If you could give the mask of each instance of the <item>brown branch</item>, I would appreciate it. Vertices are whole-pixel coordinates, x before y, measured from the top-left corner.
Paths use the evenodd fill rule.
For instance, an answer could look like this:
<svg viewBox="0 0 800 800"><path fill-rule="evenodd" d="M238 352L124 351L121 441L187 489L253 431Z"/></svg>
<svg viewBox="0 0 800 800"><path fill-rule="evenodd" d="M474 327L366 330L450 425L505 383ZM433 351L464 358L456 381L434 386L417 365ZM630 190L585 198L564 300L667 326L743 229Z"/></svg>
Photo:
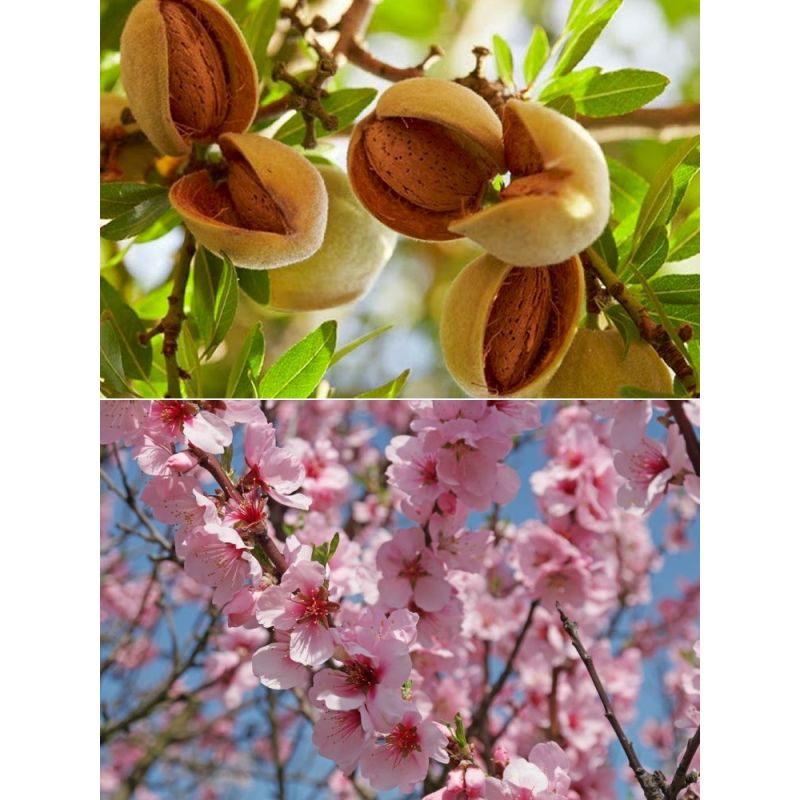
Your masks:
<svg viewBox="0 0 800 800"><path fill-rule="evenodd" d="M693 427L685 412L684 401L676 400L670 400L668 404L674 418L685 441L687 453L694 469L696 475L700 476L700 444Z"/></svg>
<svg viewBox="0 0 800 800"><path fill-rule="evenodd" d="M533 600L530 605L526 619L519 633L503 670L488 692L484 696L474 716L467 732L467 737L477 736L483 740L485 736L485 727L490 707L504 686L514 669L514 662L520 650L525 637L531 625L535 611L539 604L540 600Z"/></svg>
<svg viewBox="0 0 800 800"><path fill-rule="evenodd" d="M190 444L188 449L198 456L198 464L212 475L222 489L227 499L232 500L237 503L241 503L243 498L241 493L233 483L220 463L215 457ZM253 535L257 544L262 547L280 577L287 569L286 559L267 532L266 527L262 530L254 531Z"/></svg>
<svg viewBox="0 0 800 800"><path fill-rule="evenodd" d="M356 41L352 41L344 52L349 62L367 72L389 81L396 82L411 78L424 77L426 68L433 61L443 55L443 50L437 45L431 45L425 58L417 65L409 67L397 67L381 60L370 53L363 45Z"/></svg>
<svg viewBox="0 0 800 800"><path fill-rule="evenodd" d="M700 745L700 726L688 742L682 758L677 768L674 776L667 793L667 800L676 800L680 792L689 785L697 780L697 775L688 772L691 763Z"/></svg>
<svg viewBox="0 0 800 800"><path fill-rule="evenodd" d="M573 644L580 658L587 670L603 706L605 714L619 741L628 760L629 765L644 793L647 800L665 800L666 783L661 773L650 773L642 765L636 753L633 745L626 735L613 709L611 701L594 665L593 659L587 651L579 638L577 624L569 619L557 601L556 606L563 625Z"/></svg>
<svg viewBox="0 0 800 800"><path fill-rule="evenodd" d="M690 395L696 395L698 387L697 377L693 367L672 340L663 325L655 323L646 307L641 303L618 277L605 260L592 246L581 254L582 263L591 267L610 294L623 308L636 325L642 339L652 346L661 358L667 364Z"/></svg>
<svg viewBox="0 0 800 800"><path fill-rule="evenodd" d="M167 398L182 398L181 379L182 372L177 362L178 341L185 316L183 309L186 288L190 272L190 266L195 250L195 241L192 234L186 230L183 244L177 256L173 276L173 287L168 299L168 312L153 330L164 335L162 350L164 356L167 376ZM152 332L144 335L150 339Z"/></svg>
<svg viewBox="0 0 800 800"><path fill-rule="evenodd" d="M700 126L700 103L686 103L670 107L638 109L623 115L599 118L580 115L576 119L590 131L595 139L603 143L607 142L656 137L663 141L689 137L698 134Z"/></svg>

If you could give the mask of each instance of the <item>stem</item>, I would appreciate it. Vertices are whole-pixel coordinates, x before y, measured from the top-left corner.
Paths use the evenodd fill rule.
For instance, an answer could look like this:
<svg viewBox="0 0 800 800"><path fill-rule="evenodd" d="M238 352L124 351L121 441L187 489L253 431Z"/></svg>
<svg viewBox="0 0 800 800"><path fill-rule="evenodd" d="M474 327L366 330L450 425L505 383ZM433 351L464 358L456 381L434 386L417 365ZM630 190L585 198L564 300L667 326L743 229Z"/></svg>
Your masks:
<svg viewBox="0 0 800 800"><path fill-rule="evenodd" d="M600 118L587 117L579 115L577 120L590 131L595 139L602 143L644 138L657 138L662 141L688 137L699 132L700 118L700 103L686 103L671 107L638 109L623 115Z"/></svg>
<svg viewBox="0 0 800 800"><path fill-rule="evenodd" d="M484 732L485 725L491 705L500 692L513 671L514 661L520 650L525 637L531 625L535 610L538 606L540 601L538 599L531 602L526 619L518 635L504 668L502 672L490 689L488 693L484 696L467 732L467 737L475 735L481 736Z"/></svg>
<svg viewBox="0 0 800 800"><path fill-rule="evenodd" d="M560 603L556 602L556 606L563 625L573 644L580 658L587 670L605 711L605 715L612 727L626 755L629 765L644 793L647 800L665 800L664 789L656 774L648 772L642 765L635 751L633 744L627 737L613 709L611 701L594 665L593 660L579 638L577 624L568 618L562 609Z"/></svg>
<svg viewBox="0 0 800 800"><path fill-rule="evenodd" d="M593 247L586 251L590 264L597 276L612 296L624 309L635 323L643 340L649 343L674 373L689 394L696 395L698 387L695 370L670 338L669 334L663 326L655 323L646 307L641 303L618 277L605 260L597 252Z"/></svg>
<svg viewBox="0 0 800 800"><path fill-rule="evenodd" d="M700 476L700 444L693 427L686 414L683 400L668 401L669 407L681 433L685 441L688 456L691 462L697 476Z"/></svg>
<svg viewBox="0 0 800 800"><path fill-rule="evenodd" d="M699 747L700 741L700 727L698 726L697 730L687 744L684 754L678 766L668 791L668 800L675 800L680 792L688 785L694 781L692 776L687 774L692 760Z"/></svg>
<svg viewBox="0 0 800 800"><path fill-rule="evenodd" d="M178 341L185 316L183 309L186 289L190 272L190 266L195 250L195 241L188 229L185 234L183 245L178 253L174 270L172 291L168 298L168 311L157 327L160 327L164 335L162 350L165 360L167 379L167 398L182 398L181 371L177 362Z"/></svg>

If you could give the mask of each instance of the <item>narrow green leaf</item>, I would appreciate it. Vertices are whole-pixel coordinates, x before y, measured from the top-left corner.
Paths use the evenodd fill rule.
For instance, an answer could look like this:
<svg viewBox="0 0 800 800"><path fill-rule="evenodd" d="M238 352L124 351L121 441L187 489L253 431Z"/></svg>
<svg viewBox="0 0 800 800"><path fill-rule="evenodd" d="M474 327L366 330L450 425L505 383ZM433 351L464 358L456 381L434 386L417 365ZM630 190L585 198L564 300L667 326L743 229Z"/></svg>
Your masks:
<svg viewBox="0 0 800 800"><path fill-rule="evenodd" d="M602 234L592 245L597 252L605 261L612 270L616 272L619 261L617 246L610 228L607 225Z"/></svg>
<svg viewBox="0 0 800 800"><path fill-rule="evenodd" d="M576 117L577 110L575 100L569 95L563 95L548 101L545 105L549 108L573 119Z"/></svg>
<svg viewBox="0 0 800 800"><path fill-rule="evenodd" d="M665 226L657 226L649 231L633 256L632 263L637 267L639 275L644 279L650 279L665 263L669 249L669 245Z"/></svg>
<svg viewBox="0 0 800 800"><path fill-rule="evenodd" d="M337 325L335 321L327 321L286 351L267 371L259 384L259 396L267 398L307 398L312 394L327 370L335 349Z"/></svg>
<svg viewBox="0 0 800 800"><path fill-rule="evenodd" d="M669 274L660 276L650 281L650 287L664 305L700 305L700 274Z"/></svg>
<svg viewBox="0 0 800 800"><path fill-rule="evenodd" d="M530 87L534 82L541 71L549 56L550 51L548 38L546 33L540 25L536 25L533 30L530 42L524 58L523 69L523 74L526 86Z"/></svg>
<svg viewBox="0 0 800 800"><path fill-rule="evenodd" d="M328 547L328 551L327 556L329 561L333 558L338 548L340 540L340 536L338 532L336 532L330 542Z"/></svg>
<svg viewBox="0 0 800 800"><path fill-rule="evenodd" d="M171 208L166 193L147 198L129 210L121 214L100 228L100 234L104 238L116 241L138 235L147 229Z"/></svg>
<svg viewBox="0 0 800 800"><path fill-rule="evenodd" d="M552 74L556 76L564 75L572 71L577 64L584 58L621 5L623 0L608 0L596 10L582 19L579 27L574 25L576 30L564 47L557 61Z"/></svg>
<svg viewBox="0 0 800 800"><path fill-rule="evenodd" d="M238 288L235 269L228 258L224 256L222 272L216 294L214 306L213 322L209 342L202 356L203 360L208 358L216 349L223 340L234 320L238 301Z"/></svg>
<svg viewBox="0 0 800 800"><path fill-rule="evenodd" d="M229 373L226 391L226 397L242 397L255 396L250 394L254 381L258 379L262 367L264 354L264 340L261 323L257 323L248 334Z"/></svg>
<svg viewBox="0 0 800 800"><path fill-rule="evenodd" d="M135 243L139 244L149 242L161 238L182 223L182 219L174 209L170 208L167 212L158 219L148 228L136 237Z"/></svg>
<svg viewBox="0 0 800 800"><path fill-rule="evenodd" d="M671 220L677 212L688 188L690 184L699 171L700 163L700 155L699 149L690 153L687 157L677 168L673 174L673 198L671 207L665 221Z"/></svg>
<svg viewBox="0 0 800 800"><path fill-rule="evenodd" d="M337 131L347 126L370 104L377 94L377 90L370 88L348 88L333 92L321 100L322 107L329 113L337 116L338 120ZM300 145L304 138L306 127L301 114L297 111L278 131L274 138L288 145ZM317 120L315 129L318 139L336 131L328 131L323 128L319 120Z"/></svg>
<svg viewBox="0 0 800 800"><path fill-rule="evenodd" d="M700 250L700 209L696 208L670 236L670 248L668 261L679 261L687 259L698 254Z"/></svg>
<svg viewBox="0 0 800 800"><path fill-rule="evenodd" d="M161 196L166 196L167 189L161 186L132 182L100 182L100 218L110 220L132 209L145 200Z"/></svg>
<svg viewBox="0 0 800 800"><path fill-rule="evenodd" d="M270 283L269 272L266 270L256 270L237 267L236 272L240 288L249 296L259 304L265 305L269 303L270 295Z"/></svg>
<svg viewBox="0 0 800 800"><path fill-rule="evenodd" d="M115 330L119 344L125 376L132 378L147 381L152 365L152 350L150 344L141 344L138 335L146 330L144 323L107 280L100 277L100 300L101 318L110 322Z"/></svg>
<svg viewBox="0 0 800 800"><path fill-rule="evenodd" d="M596 75L600 74L600 67L591 67L582 70L576 71L564 76L549 79L540 92L538 96L538 100L543 103L563 95L569 95L578 94L587 85L591 82Z"/></svg>
<svg viewBox="0 0 800 800"><path fill-rule="evenodd" d="M199 346L192 332L194 320L190 317L182 327L178 343L178 363L192 376L183 382L187 397L201 398L205 396L202 383L202 372L199 357Z"/></svg>
<svg viewBox="0 0 800 800"><path fill-rule="evenodd" d="M492 39L493 43L493 51L498 77L507 86L513 86L514 82L513 73L513 57L509 44L501 37L495 34Z"/></svg>
<svg viewBox="0 0 800 800"><path fill-rule="evenodd" d="M627 113L643 106L663 92L670 80L657 72L633 69L623 69L597 75L575 97L578 112L591 117L599 117L619 115Z"/></svg>
<svg viewBox="0 0 800 800"><path fill-rule="evenodd" d="M406 369L395 378L380 386L361 394L356 395L357 398L396 398L402 390L410 374L410 370Z"/></svg>
<svg viewBox="0 0 800 800"><path fill-rule="evenodd" d="M386 324L368 333L349 343L345 346L335 352L330 363L331 367L347 355L367 342L381 335L393 327L393 324Z"/></svg>
<svg viewBox="0 0 800 800"><path fill-rule="evenodd" d="M565 30L569 30L580 26L594 4L594 0L573 0L567 18L565 25Z"/></svg>
<svg viewBox="0 0 800 800"><path fill-rule="evenodd" d="M223 271L223 261L204 248L198 248L194 261L192 272L192 313L196 321L201 342L206 345L210 342L213 328L215 300L220 278Z"/></svg>
<svg viewBox="0 0 800 800"><path fill-rule="evenodd" d="M100 364L101 392L107 397L129 397L132 393L126 383L119 341L112 322L107 319L100 322Z"/></svg>
<svg viewBox="0 0 800 800"><path fill-rule="evenodd" d="M622 163L613 158L608 157L607 160L610 176L613 217L620 222L633 215L638 214L639 209L648 191L648 183L643 177Z"/></svg>
<svg viewBox="0 0 800 800"><path fill-rule="evenodd" d="M631 343L640 339L640 333L636 325L624 309L620 305L616 304L606 309L603 312L606 317L614 326L622 336L624 349L623 352L623 358L627 356Z"/></svg>
<svg viewBox="0 0 800 800"><path fill-rule="evenodd" d="M675 149L651 182L648 192L642 203L634 234L634 246L641 241L668 207L674 193L672 176L679 165L693 153L699 142L699 136L694 136L680 143Z"/></svg>

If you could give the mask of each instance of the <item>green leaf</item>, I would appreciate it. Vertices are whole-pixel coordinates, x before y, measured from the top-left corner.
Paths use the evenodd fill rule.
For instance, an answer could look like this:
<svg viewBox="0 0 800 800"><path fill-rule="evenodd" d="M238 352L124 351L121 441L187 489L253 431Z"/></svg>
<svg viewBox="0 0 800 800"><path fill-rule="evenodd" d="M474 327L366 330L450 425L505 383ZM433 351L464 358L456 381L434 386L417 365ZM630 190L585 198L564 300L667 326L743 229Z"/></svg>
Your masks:
<svg viewBox="0 0 800 800"><path fill-rule="evenodd" d="M119 341L113 323L107 319L100 322L100 365L101 391L105 396L114 397L130 397L132 393L126 383Z"/></svg>
<svg viewBox="0 0 800 800"><path fill-rule="evenodd" d="M441 18L448 5L447 0L384 0L375 6L368 32L388 32L394 35L426 42L435 40L439 29Z"/></svg>
<svg viewBox="0 0 800 800"><path fill-rule="evenodd" d="M573 0L567 18L565 25L565 30L569 30L579 26L591 9L595 0Z"/></svg>
<svg viewBox="0 0 800 800"><path fill-rule="evenodd" d="M236 267L236 272L240 288L249 296L258 303L264 305L269 304L270 294L270 283L269 272L266 270L256 270Z"/></svg>
<svg viewBox="0 0 800 800"><path fill-rule="evenodd" d="M575 96L578 112L591 117L599 117L619 115L627 113L643 106L662 93L670 81L667 77L656 72L633 69L623 69L597 75Z"/></svg>
<svg viewBox="0 0 800 800"><path fill-rule="evenodd" d="M286 351L267 371L259 384L259 396L267 398L306 398L310 396L323 377L329 365L335 349L337 326L335 321L327 321Z"/></svg>
<svg viewBox="0 0 800 800"><path fill-rule="evenodd" d="M590 67L564 76L550 79L544 86L538 96L538 100L543 103L563 95L568 95L579 94L585 86L589 84L600 71L600 67Z"/></svg>
<svg viewBox="0 0 800 800"><path fill-rule="evenodd" d="M627 356L631 342L637 341L641 338L638 328L622 306L616 304L606 309L603 313L619 332L622 337L624 347L623 354L623 358Z"/></svg>
<svg viewBox="0 0 800 800"><path fill-rule="evenodd" d="M137 205L148 199L167 195L167 189L161 186L132 182L121 182L106 182L100 184L100 218L110 220L132 209Z"/></svg>
<svg viewBox="0 0 800 800"><path fill-rule="evenodd" d="M117 216L110 222L101 227L100 234L104 238L116 241L138 235L147 229L171 208L167 194L163 193L144 200L129 210Z"/></svg>
<svg viewBox="0 0 800 800"><path fill-rule="evenodd" d="M647 279L653 276L665 262L669 249L669 245L665 226L659 226L650 230L633 256L632 260L642 278Z"/></svg>
<svg viewBox="0 0 800 800"><path fill-rule="evenodd" d="M533 84L547 60L549 56L549 41L546 33L540 25L536 25L533 30L530 42L524 58L523 69L523 74L525 82L528 87Z"/></svg>
<svg viewBox="0 0 800 800"><path fill-rule="evenodd" d="M340 542L340 537L339 532L336 532L330 542L328 548L328 562L332 559L335 554Z"/></svg>
<svg viewBox="0 0 800 800"><path fill-rule="evenodd" d="M250 394L252 385L258 380L262 367L265 347L261 323L257 323L248 334L229 373L225 396L238 398L254 396Z"/></svg>
<svg viewBox="0 0 800 800"><path fill-rule="evenodd" d="M203 247L197 249L192 271L192 304L191 309L197 325L201 342L207 344L211 338L214 321L214 312L217 289L223 270L223 261Z"/></svg>
<svg viewBox="0 0 800 800"><path fill-rule="evenodd" d="M142 344L138 335L146 330L145 325L133 310L124 301L117 291L106 279L100 277L100 299L101 319L109 321L114 328L119 344L125 376L132 378L147 381L152 365L152 350L150 344Z"/></svg>
<svg viewBox="0 0 800 800"><path fill-rule="evenodd" d="M226 255L223 259L223 267L216 293L214 305L213 320L210 337L202 358L206 359L212 354L223 340L234 320L238 301L238 288L235 269Z"/></svg>
<svg viewBox="0 0 800 800"><path fill-rule="evenodd" d="M262 0L262 2L246 16L242 24L241 29L255 62L259 78L263 78L266 66L269 62L267 50L271 38L274 32L280 9L280 0Z"/></svg>
<svg viewBox="0 0 800 800"><path fill-rule="evenodd" d="M187 397L201 398L205 396L201 380L202 374L199 358L199 346L192 333L192 329L194 320L190 317L182 327L178 343L178 362L191 376L184 384Z"/></svg>
<svg viewBox="0 0 800 800"><path fill-rule="evenodd" d="M689 185L699 171L700 161L699 149L690 153L684 161L678 166L673 175L673 199L671 207L667 217L667 221L671 220L677 212L684 197Z"/></svg>
<svg viewBox="0 0 800 800"><path fill-rule="evenodd" d="M564 75L572 71L577 64L584 58L613 16L622 4L622 0L608 0L598 8L598 9L582 18L579 24L572 22L576 30L564 47L557 61L552 74L556 76Z"/></svg>
<svg viewBox="0 0 800 800"><path fill-rule="evenodd" d="M620 222L632 216L636 217L648 190L648 183L643 177L619 161L611 157L607 158L610 176L613 217ZM616 241L620 241L618 236Z"/></svg>
<svg viewBox="0 0 800 800"><path fill-rule="evenodd" d="M663 304L668 305L700 305L700 274L670 274L661 276L650 281L650 286Z"/></svg>
<svg viewBox="0 0 800 800"><path fill-rule="evenodd" d="M634 245L641 241L651 228L659 222L659 218L665 213L674 195L673 174L683 161L687 159L695 150L699 142L699 136L694 136L680 143L675 149L651 182L648 192L642 203L634 234Z"/></svg>
<svg viewBox="0 0 800 800"><path fill-rule="evenodd" d="M355 396L359 398L396 398L402 390L410 373L410 369L406 369L396 377L388 382L380 386L361 394Z"/></svg>
<svg viewBox="0 0 800 800"><path fill-rule="evenodd" d="M600 237L596 240L592 246L614 272L616 272L619 261L617 246L610 228L607 225Z"/></svg>
<svg viewBox="0 0 800 800"><path fill-rule="evenodd" d="M372 88L348 88L333 92L321 100L322 107L329 113L338 116L338 126L336 130L340 130L348 125L370 104L377 94L377 90ZM278 131L274 138L288 145L302 145L306 130L305 123L301 114L297 111ZM317 137L321 138L335 132L325 130L317 119L315 128Z"/></svg>
<svg viewBox="0 0 800 800"><path fill-rule="evenodd" d="M367 342L381 335L393 327L393 324L386 324L362 336L336 351L331 359L330 365L331 367L347 355Z"/></svg>
<svg viewBox="0 0 800 800"><path fill-rule="evenodd" d="M161 238L180 224L182 220L178 213L171 207L167 212L148 228L136 237L135 242L138 244L149 242Z"/></svg>
<svg viewBox="0 0 800 800"><path fill-rule="evenodd" d="M698 254L700 250L700 209L698 208L691 213L670 237L670 248L668 261L679 261L687 259Z"/></svg>
<svg viewBox="0 0 800 800"><path fill-rule="evenodd" d="M493 35L493 49L496 67L499 79L507 86L513 86L514 82L513 73L513 56L509 45L501 36Z"/></svg>
<svg viewBox="0 0 800 800"><path fill-rule="evenodd" d="M573 119L576 117L577 110L575 100L569 95L563 95L548 101L545 105L550 108L560 113Z"/></svg>

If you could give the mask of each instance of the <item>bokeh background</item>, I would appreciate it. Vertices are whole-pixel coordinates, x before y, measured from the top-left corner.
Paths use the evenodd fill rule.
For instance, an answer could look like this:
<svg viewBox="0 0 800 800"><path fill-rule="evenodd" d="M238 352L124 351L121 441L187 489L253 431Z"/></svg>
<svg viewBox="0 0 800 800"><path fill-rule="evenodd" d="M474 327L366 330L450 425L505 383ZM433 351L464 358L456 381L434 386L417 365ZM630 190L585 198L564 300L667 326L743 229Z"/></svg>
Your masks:
<svg viewBox="0 0 800 800"><path fill-rule="evenodd" d="M438 323L444 292L457 273L481 251L465 241L441 243L412 242L401 237L394 255L366 297L352 306L327 311L287 314L270 311L240 293L240 310L234 327L214 356L218 369L210 368L202 393L213 397L224 392L226 368L249 329L259 320L263 322L267 364L326 319L337 319L340 345L389 323L394 327L336 364L328 374L337 396L351 396L390 380L407 367L412 371L402 395L408 397L463 397L442 363L438 339ZM467 74L475 64L470 50L477 45L491 46L493 33L501 35L511 46L516 65L522 62L534 24L542 24L552 41L563 26L571 0L383 0L376 7L366 38L371 52L398 67L419 63L434 42L445 50L445 57L430 68L430 75L449 78ZM699 100L699 0L626 0L581 66L600 65L606 71L628 67L660 71L672 81L653 106L666 106ZM104 269L103 273L126 297L140 316L158 318L165 310L173 255L181 243L181 229L175 229L159 240L132 246L122 261ZM133 0L102 0L101 5L101 89L117 91L118 37ZM604 143L606 152L650 179L662 164L671 144L650 138ZM373 86L382 90L388 83L348 64L334 78L329 88ZM321 139L320 153L341 166L345 166L346 134ZM309 1L309 9L334 21L349 6L349 0ZM699 181L693 181L677 217L679 221L699 205ZM666 265L664 272L697 272L697 258ZM101 262L113 259L113 243L102 243ZM487 76L496 77L492 59L487 62Z"/></svg>

